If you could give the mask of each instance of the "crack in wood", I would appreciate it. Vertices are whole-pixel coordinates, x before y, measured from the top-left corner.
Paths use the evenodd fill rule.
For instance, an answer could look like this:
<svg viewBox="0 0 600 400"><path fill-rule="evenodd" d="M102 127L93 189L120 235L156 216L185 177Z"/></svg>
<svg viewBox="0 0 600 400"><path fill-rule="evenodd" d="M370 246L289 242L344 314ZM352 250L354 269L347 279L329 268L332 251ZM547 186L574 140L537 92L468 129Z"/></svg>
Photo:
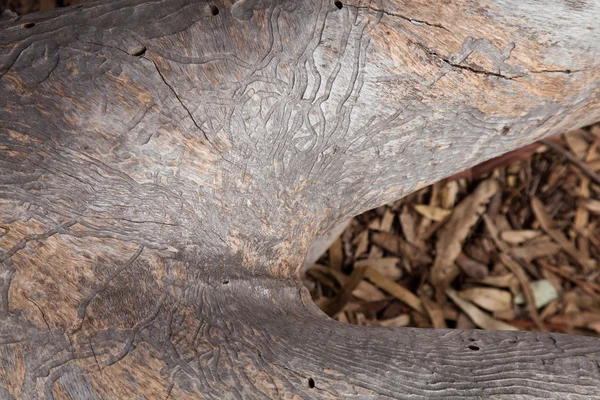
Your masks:
<svg viewBox="0 0 600 400"><path fill-rule="evenodd" d="M207 141L214 149L218 151L217 147L215 145L209 138L207 134L201 127L193 116L190 110L183 102L171 84L168 82L156 63L153 59L145 55L144 54L141 58L145 59L151 62L154 66L161 80L169 89L173 94L181 106L186 112L192 121L195 127L202 133L204 137Z"/></svg>
<svg viewBox="0 0 600 400"><path fill-rule="evenodd" d="M431 23L427 21L413 18L400 14L387 11L382 8L373 7L372 5L366 6L362 6L348 5L358 9L362 9L371 10L376 12L380 12L386 15L400 18L414 24L421 24L433 27L442 29L450 33L453 33L448 29L440 24Z"/></svg>

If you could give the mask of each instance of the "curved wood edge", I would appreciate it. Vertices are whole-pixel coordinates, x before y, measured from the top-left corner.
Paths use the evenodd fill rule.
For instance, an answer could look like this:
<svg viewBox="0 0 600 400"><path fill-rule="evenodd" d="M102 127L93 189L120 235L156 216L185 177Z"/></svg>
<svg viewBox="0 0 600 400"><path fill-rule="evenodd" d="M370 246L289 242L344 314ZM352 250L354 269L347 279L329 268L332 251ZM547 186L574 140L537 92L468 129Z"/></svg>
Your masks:
<svg viewBox="0 0 600 400"><path fill-rule="evenodd" d="M547 333L362 327L342 324L327 318L316 309L305 289L290 281L259 278L224 282L197 282L193 290L190 285L177 296L161 296L150 301L147 314L134 326L126 329L111 327L94 332L65 334L59 330L38 328L13 315L2 315L0 329L4 368L9 361L15 375L25 373L25 382L17 390L10 386L11 376L3 378L4 390L23 398L36 398L41 392L48 398L131 398L138 395L148 398L252 398L415 398L534 398L585 399L600 398L600 341L591 338Z"/></svg>
<svg viewBox="0 0 600 400"><path fill-rule="evenodd" d="M556 0L542 6L513 0L498 1L492 8L473 2L455 2L436 9L426 2L342 2L341 10L332 1L282 1L194 2L180 0L153 4L131 1L90 2L78 8L33 14L20 18L4 18L0 72L4 127L62 150L65 164L78 152L120 172L125 187L137 183L159 186L164 195L178 200L166 212L170 219L152 215L162 232L151 239L156 245L175 224L208 240L214 229L227 249L247 245L246 236L284 243L287 248L304 249L316 235L328 231L351 216L393 200L458 171L541 138L600 120L599 92L600 88L600 38L594 26L600 5L594 1L581 8ZM144 194L145 208L124 211L103 202L95 207L125 220L144 220L140 214L166 206ZM210 221L209 235L196 226L198 219ZM194 209L175 220L178 208ZM74 163L85 170L88 159ZM225 225L218 216L229 215ZM193 242L187 237L177 245ZM214 16L211 6L222 11ZM14 156L13 165L24 161Z"/></svg>

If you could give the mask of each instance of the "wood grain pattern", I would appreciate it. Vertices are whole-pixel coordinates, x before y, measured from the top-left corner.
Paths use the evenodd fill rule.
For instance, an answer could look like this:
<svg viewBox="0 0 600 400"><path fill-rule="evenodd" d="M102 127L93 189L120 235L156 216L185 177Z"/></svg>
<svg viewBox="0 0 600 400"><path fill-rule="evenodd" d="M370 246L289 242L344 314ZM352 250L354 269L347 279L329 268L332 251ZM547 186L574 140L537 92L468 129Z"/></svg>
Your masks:
<svg viewBox="0 0 600 400"><path fill-rule="evenodd" d="M600 398L600 341L593 339L541 333L428 330L354 327L330 321L315 308L297 276L311 241L355 214L403 196L424 185L545 136L600 120L600 1L449 1L442 7L423 1L309 1L241 0L236 2L115 0L92 1L80 6L17 17L3 13L0 29L0 398L327 398L344 397L367 398Z"/></svg>

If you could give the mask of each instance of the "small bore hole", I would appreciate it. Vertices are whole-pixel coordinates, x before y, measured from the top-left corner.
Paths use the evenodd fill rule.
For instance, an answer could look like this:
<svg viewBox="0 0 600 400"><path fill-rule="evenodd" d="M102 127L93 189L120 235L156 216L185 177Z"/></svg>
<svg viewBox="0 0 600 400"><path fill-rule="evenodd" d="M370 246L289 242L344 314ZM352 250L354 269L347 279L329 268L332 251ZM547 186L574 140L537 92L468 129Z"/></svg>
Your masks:
<svg viewBox="0 0 600 400"><path fill-rule="evenodd" d="M470 346L467 346L470 350L477 351L481 349L477 346L473 345L468 345Z"/></svg>
<svg viewBox="0 0 600 400"><path fill-rule="evenodd" d="M468 341L472 342L477 340L473 338L468 338Z"/></svg>
<svg viewBox="0 0 600 400"><path fill-rule="evenodd" d="M137 57L142 56L144 55L146 51L146 47L145 46L141 46L132 50L132 55Z"/></svg>
<svg viewBox="0 0 600 400"><path fill-rule="evenodd" d="M31 28L35 26L35 23L31 22L30 22L23 24L22 27L27 29Z"/></svg>
<svg viewBox="0 0 600 400"><path fill-rule="evenodd" d="M506 127L503 127L501 134L503 135L507 135L510 129L508 126L504 126Z"/></svg>
<svg viewBox="0 0 600 400"><path fill-rule="evenodd" d="M212 5L211 7L210 5L210 11L213 16L215 16L219 14L219 8L216 6Z"/></svg>
<svg viewBox="0 0 600 400"><path fill-rule="evenodd" d="M229 280L225 280L221 283L224 285L225 285L229 284Z"/></svg>
<svg viewBox="0 0 600 400"><path fill-rule="evenodd" d="M309 388L313 388L315 387L315 383L313 378L308 378L307 383L307 387Z"/></svg>
<svg viewBox="0 0 600 400"><path fill-rule="evenodd" d="M335 1L334 4L337 8L338 9L340 9L340 11L343 7L343 3L340 1Z"/></svg>

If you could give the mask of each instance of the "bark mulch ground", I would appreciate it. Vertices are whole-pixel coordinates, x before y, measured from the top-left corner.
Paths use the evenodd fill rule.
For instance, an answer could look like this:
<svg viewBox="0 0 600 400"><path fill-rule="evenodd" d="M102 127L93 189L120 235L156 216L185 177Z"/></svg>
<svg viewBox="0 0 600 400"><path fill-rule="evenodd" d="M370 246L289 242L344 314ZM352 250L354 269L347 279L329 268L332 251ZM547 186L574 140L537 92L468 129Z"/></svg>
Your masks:
<svg viewBox="0 0 600 400"><path fill-rule="evenodd" d="M357 216L332 246L306 274L305 283L317 304L329 315L340 321L359 325L534 330L600 336L600 124L541 142L485 163L461 174L423 189L403 199Z"/></svg>

